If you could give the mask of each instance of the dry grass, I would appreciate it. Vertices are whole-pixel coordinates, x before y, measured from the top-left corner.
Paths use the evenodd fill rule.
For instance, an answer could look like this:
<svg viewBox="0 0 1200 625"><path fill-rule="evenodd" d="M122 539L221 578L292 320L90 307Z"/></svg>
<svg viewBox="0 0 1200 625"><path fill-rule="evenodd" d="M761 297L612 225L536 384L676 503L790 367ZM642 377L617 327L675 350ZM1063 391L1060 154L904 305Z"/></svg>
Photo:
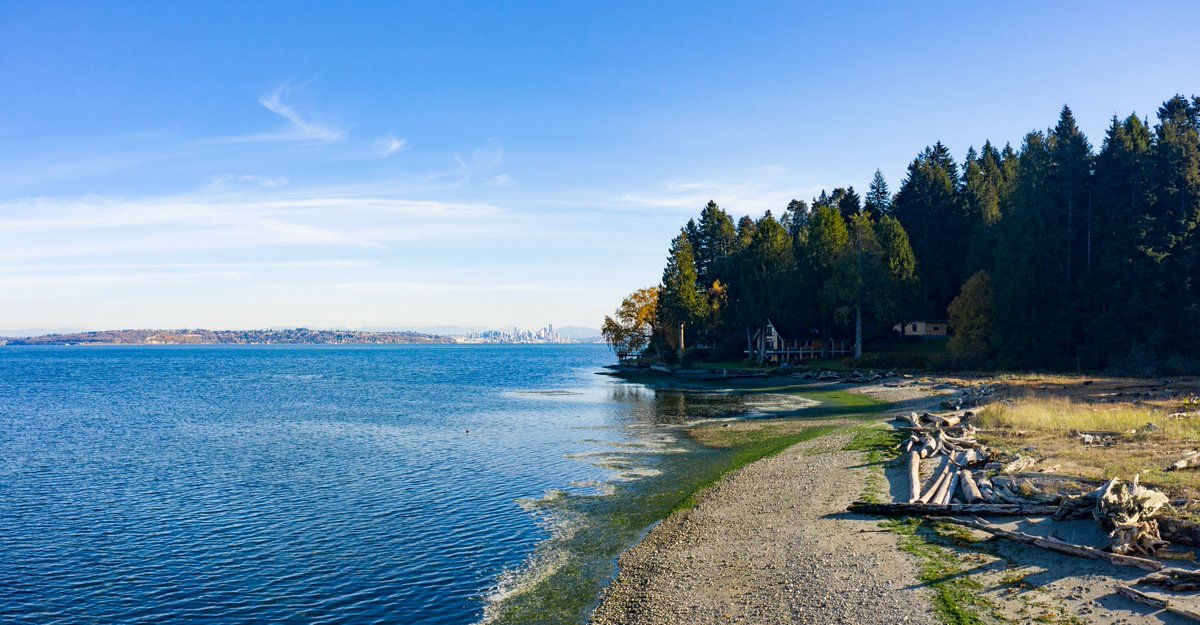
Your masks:
<svg viewBox="0 0 1200 625"><path fill-rule="evenodd" d="M1200 419L1170 419L1166 416L1174 411L1171 406L1147 403L1089 403L1065 397L1033 395L1025 398L993 404L980 411L981 438L994 445L1012 450L1034 449L1032 453L1044 459L1040 466L1051 472L1094 479L1117 477L1127 479L1141 473L1142 480L1187 495L1200 494L1200 471L1166 472L1165 467L1189 450L1200 448ZM1111 445L1084 445L1077 432L1112 434Z"/></svg>
<svg viewBox="0 0 1200 625"><path fill-rule="evenodd" d="M1130 435L1151 423L1161 429L1145 434L1164 439L1184 437L1190 440L1200 440L1200 421L1187 419L1166 419L1167 411L1159 406L1127 404L1089 404L1062 397L1025 398L1009 403L992 404L980 412L981 427L1067 433L1076 432L1108 432L1125 435Z"/></svg>

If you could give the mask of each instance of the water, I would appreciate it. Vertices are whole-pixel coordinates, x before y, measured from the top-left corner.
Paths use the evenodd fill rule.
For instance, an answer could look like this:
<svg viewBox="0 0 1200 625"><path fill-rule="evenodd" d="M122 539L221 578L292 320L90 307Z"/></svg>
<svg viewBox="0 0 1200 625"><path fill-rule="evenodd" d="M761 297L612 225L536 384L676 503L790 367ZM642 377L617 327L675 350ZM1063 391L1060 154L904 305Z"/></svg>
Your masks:
<svg viewBox="0 0 1200 625"><path fill-rule="evenodd" d="M741 398L659 392L594 374L613 359L603 346L430 346L368 347L0 347L0 623L474 623L483 618L521 622L545 621L546 603L576 616L612 569L612 557L650 520L624 513L649 501L668 503L685 478L719 465L720 452L699 449L676 425L697 416L729 416L753 409ZM612 522L637 526L606 529Z"/></svg>

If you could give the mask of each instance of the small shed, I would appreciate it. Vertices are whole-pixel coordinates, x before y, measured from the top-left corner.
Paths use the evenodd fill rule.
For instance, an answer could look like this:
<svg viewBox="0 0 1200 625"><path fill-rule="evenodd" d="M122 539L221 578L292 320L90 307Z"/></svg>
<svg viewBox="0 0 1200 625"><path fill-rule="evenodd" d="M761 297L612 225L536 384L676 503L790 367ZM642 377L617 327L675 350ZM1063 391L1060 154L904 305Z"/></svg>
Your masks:
<svg viewBox="0 0 1200 625"><path fill-rule="evenodd" d="M948 338L948 323L945 321L913 320L894 326L893 330L897 332L901 338Z"/></svg>

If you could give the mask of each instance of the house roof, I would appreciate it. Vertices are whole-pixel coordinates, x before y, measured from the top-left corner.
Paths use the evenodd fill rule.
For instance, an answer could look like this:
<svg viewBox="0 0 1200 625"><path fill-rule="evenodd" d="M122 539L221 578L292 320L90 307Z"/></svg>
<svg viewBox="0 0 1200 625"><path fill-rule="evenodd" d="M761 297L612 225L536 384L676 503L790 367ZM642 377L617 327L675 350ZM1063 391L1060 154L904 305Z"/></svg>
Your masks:
<svg viewBox="0 0 1200 625"><path fill-rule="evenodd" d="M820 333L818 329L814 328L807 324L794 321L786 321L782 322L771 319L766 320L773 326L778 334L787 339L820 338Z"/></svg>

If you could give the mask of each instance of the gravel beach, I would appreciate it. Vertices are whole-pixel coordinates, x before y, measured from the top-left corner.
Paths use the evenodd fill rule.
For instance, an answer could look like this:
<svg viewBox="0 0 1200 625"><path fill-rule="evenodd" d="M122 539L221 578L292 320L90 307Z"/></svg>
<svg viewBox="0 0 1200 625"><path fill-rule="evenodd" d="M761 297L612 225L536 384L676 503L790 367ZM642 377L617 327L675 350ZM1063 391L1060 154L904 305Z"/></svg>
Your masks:
<svg viewBox="0 0 1200 625"><path fill-rule="evenodd" d="M855 624L936 623L926 589L916 584L917 573L913 560L897 549L895 535L878 529L877 520L843 514L847 505L862 493L866 468L861 467L861 453L841 451L850 438L848 434L836 434L797 444L780 455L750 464L705 493L695 508L668 518L619 559L620 571L591 618L595 625L638 624L770 623Z"/></svg>

